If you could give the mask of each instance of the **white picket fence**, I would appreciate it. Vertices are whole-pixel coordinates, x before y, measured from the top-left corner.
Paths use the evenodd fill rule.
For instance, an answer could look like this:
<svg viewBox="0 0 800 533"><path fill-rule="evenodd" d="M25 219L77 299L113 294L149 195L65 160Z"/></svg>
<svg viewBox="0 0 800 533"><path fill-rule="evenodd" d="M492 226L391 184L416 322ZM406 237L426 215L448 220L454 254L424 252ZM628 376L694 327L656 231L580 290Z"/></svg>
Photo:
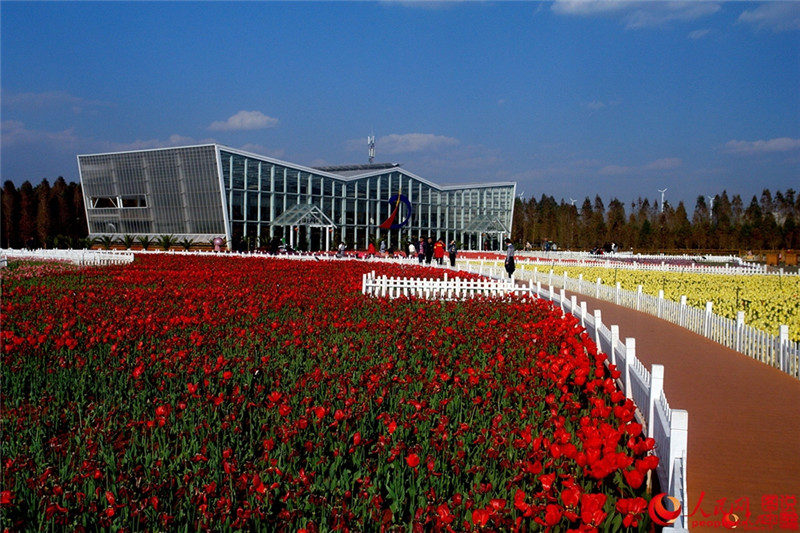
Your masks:
<svg viewBox="0 0 800 533"><path fill-rule="evenodd" d="M548 259L559 258L574 260L587 259L596 259L601 260L607 258L631 259L641 261L662 261L666 259L687 261L717 263L730 263L743 264L747 263L738 256L732 255L711 255L689 254L672 255L658 254L644 254L625 251L620 251L604 255L595 255L588 251L528 251L518 250L517 255L532 256Z"/></svg>
<svg viewBox="0 0 800 533"><path fill-rule="evenodd" d="M676 531L685 529L688 503L686 483L686 461L688 441L688 413L684 410L671 409L663 391L664 369L663 365L653 365L651 374L635 355L635 338L626 338L624 343L619 339L619 328L615 325L608 327L603 324L600 310L589 313L585 302L578 303L576 297L566 298L564 288L557 292L555 287L543 288L541 282L535 283L531 280L526 287L493 272L495 279L472 280L449 277L446 272L444 279L429 279L376 276L374 271L362 277L362 293L370 296L396 298L405 296L429 299L456 299L483 296L505 297L511 295L546 298L559 306L564 313L572 313L595 341L599 350L607 354L607 363L616 365L620 372L618 386L638 407L637 416L646 429L646 436L654 438L656 443L655 453L660 459L656 472L661 489L677 498L681 502L682 514L672 527L663 531Z"/></svg>
<svg viewBox="0 0 800 533"><path fill-rule="evenodd" d="M662 256L631 256L629 261L619 260L619 253L604 259L596 256L565 252L549 252L553 254L565 254L563 255L550 255L527 252L518 252L516 256L517 263L536 265L557 265L565 267L593 267L623 270L638 270L706 274L733 275L762 275L785 276L798 276L798 273L788 273L781 269L770 271L766 265L745 262L732 256L709 256L705 258L694 256L672 256L667 260ZM691 261L691 263L675 263L669 260L675 260ZM699 264L699 260L704 263L709 262L719 264Z"/></svg>
<svg viewBox="0 0 800 533"><path fill-rule="evenodd" d="M83 266L101 266L130 264L134 259L134 254L130 252L103 250L70 250L48 249L25 250L5 249L0 249L0 254L6 261L0 261L0 266L5 266L8 259L47 261L61 261Z"/></svg>
<svg viewBox="0 0 800 533"><path fill-rule="evenodd" d="M688 306L685 294L678 302L664 298L664 291L660 290L658 296L649 295L642 292L642 287L638 286L637 291L624 290L618 281L615 286L603 284L600 278L592 282L583 279L581 274L578 278L570 277L565 271L562 276L555 275L551 269L547 274L534 269L520 269L515 272L517 278L562 287L569 291L590 296L653 315L678 325L780 370L796 378L800 378L800 343L790 341L788 325L780 325L778 337L764 331L745 324L743 311L738 312L736 320L713 314L713 302L707 302L704 309ZM502 271L499 264L487 269L495 273ZM479 272L487 268L477 268Z"/></svg>

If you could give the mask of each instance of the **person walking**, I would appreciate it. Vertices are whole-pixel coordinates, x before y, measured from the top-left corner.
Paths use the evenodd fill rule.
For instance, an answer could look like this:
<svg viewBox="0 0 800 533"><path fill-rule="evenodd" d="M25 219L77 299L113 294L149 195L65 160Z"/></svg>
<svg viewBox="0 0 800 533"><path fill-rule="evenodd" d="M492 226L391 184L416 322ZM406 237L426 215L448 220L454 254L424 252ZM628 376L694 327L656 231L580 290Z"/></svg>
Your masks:
<svg viewBox="0 0 800 533"><path fill-rule="evenodd" d="M346 249L346 245L344 241L341 241L339 246L338 248L338 252L335 257L344 257L344 256Z"/></svg>
<svg viewBox="0 0 800 533"><path fill-rule="evenodd" d="M457 249L456 245L455 240L451 240L450 244L448 246L448 250L451 267L455 267L457 253Z"/></svg>
<svg viewBox="0 0 800 533"><path fill-rule="evenodd" d="M413 242L409 242L408 247L408 257L413 261L414 256L416 256L416 250L415 246Z"/></svg>
<svg viewBox="0 0 800 533"><path fill-rule="evenodd" d="M425 260L426 264L431 264L432 259L434 251L434 245L432 237L428 237L426 244L425 253Z"/></svg>
<svg viewBox="0 0 800 533"><path fill-rule="evenodd" d="M381 240L380 245L380 254L385 257L386 251L387 250L386 246L386 242L383 240Z"/></svg>
<svg viewBox="0 0 800 533"><path fill-rule="evenodd" d="M426 249L426 244L423 238L421 237L420 236L418 251L417 250L419 263L422 264L425 258L426 254L425 247Z"/></svg>
<svg viewBox="0 0 800 533"><path fill-rule="evenodd" d="M505 261L505 269L511 279L515 270L515 264L514 257L515 249L511 240L512 239L506 238L505 243L507 246L507 251Z"/></svg>
<svg viewBox="0 0 800 533"><path fill-rule="evenodd" d="M439 238L434 245L434 250L433 255L439 265L443 265L443 260L445 253L445 245L443 241Z"/></svg>

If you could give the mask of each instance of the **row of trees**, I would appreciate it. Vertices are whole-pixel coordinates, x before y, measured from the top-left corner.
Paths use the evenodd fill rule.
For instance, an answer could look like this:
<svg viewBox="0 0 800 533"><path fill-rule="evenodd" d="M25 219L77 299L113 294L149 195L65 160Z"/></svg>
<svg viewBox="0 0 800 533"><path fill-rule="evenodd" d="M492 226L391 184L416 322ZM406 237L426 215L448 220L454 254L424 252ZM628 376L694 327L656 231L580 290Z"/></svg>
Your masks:
<svg viewBox="0 0 800 533"><path fill-rule="evenodd" d="M58 177L52 186L46 179L35 187L27 180L18 189L10 180L4 183L0 203L2 210L0 237L2 247L20 248L24 247L33 248L40 247L55 248L82 247L86 245L87 227L81 185L73 182L67 183L63 177Z"/></svg>
<svg viewBox="0 0 800 533"><path fill-rule="evenodd" d="M766 188L758 199L755 195L746 206L739 194L730 198L725 190L708 202L704 196L698 196L691 219L682 201L676 207L665 201L663 209L655 202L640 199L630 205L627 213L624 203L615 198L606 207L600 197L596 196L593 203L588 197L578 206L543 195L540 199L516 200L512 232L513 240L521 244L529 242L536 246L545 241L555 241L561 249L580 249L587 250L614 242L621 251L632 248L642 251L693 249L697 250L796 249L800 246L800 196L792 189L774 193Z"/></svg>
<svg viewBox="0 0 800 533"><path fill-rule="evenodd" d="M542 194L541 199L515 200L512 239L520 245L530 242L538 247L543 241L555 241L561 249L590 249L614 242L621 250L632 248L639 250L716 249L796 249L800 247L800 196L792 189L774 193L765 188L759 198L754 195L746 207L739 194L730 198L725 190L708 203L704 196L698 196L691 219L682 201L675 207L666 201L662 209L658 203L640 199L629 206L629 212L621 201L615 198L606 207L599 195L592 201L587 197L580 207ZM2 189L2 212L0 234L3 247L81 247L86 245L87 229L81 185L59 178L51 185L46 179L35 187L27 181L18 188L10 181L6 181Z"/></svg>

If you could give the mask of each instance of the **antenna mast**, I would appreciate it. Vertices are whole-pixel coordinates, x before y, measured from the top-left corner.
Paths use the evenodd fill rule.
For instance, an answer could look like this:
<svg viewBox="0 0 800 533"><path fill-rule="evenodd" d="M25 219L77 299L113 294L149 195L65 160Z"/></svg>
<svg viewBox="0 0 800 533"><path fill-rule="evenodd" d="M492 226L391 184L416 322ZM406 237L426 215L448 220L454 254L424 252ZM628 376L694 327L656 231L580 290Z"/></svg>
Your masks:
<svg viewBox="0 0 800 533"><path fill-rule="evenodd" d="M375 153L375 139L374 134L369 136L368 135L367 142L369 149L369 162L371 165L374 161Z"/></svg>

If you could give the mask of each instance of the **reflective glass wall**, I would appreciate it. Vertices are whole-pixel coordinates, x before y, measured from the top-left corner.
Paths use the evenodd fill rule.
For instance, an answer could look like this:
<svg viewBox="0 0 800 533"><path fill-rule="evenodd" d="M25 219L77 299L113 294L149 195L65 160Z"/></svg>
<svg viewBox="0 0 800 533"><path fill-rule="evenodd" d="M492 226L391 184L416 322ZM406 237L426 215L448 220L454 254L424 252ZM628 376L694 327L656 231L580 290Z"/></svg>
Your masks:
<svg viewBox="0 0 800 533"><path fill-rule="evenodd" d="M218 173L215 145L80 156L78 160L90 235L108 234L117 235L167 235L182 236L205 242L217 236L226 236L226 231Z"/></svg>
<svg viewBox="0 0 800 533"><path fill-rule="evenodd" d="M371 240L386 240L388 247L398 248L405 242L418 240L420 236L457 240L465 247L478 248L491 237L494 246L499 246L500 233L466 232L471 222L480 216L494 219L509 232L511 227L514 190L514 184L490 185L462 187L436 187L396 168L350 178L339 177L332 173L277 162L233 150L220 148L222 180L226 190L226 201L231 223L231 237L235 247L264 245L275 236L303 249L324 249L331 237L345 241L350 248L365 249ZM316 205L337 227L326 239L324 228L308 228L297 226L276 226L271 223L290 207L297 204ZM397 207L395 223L404 223L400 229L386 230L379 227ZM408 199L410 206L402 202L388 203L392 197L401 194Z"/></svg>
<svg viewBox="0 0 800 533"><path fill-rule="evenodd" d="M385 240L388 247L398 248L421 237L459 241L464 248L481 248L490 239L495 249L511 226L514 191L514 183L456 187L440 187L394 166L343 175L287 163L216 145L78 156L91 236L110 234L118 238L125 234L186 236L205 243L222 235L233 249L251 249L264 246L275 237L297 248L315 250L335 247L341 239L351 248L365 249L371 241ZM329 226L306 224L276 225L287 210L299 204L318 207ZM394 212L396 229L379 228ZM476 226L476 220L492 220L492 229Z"/></svg>

